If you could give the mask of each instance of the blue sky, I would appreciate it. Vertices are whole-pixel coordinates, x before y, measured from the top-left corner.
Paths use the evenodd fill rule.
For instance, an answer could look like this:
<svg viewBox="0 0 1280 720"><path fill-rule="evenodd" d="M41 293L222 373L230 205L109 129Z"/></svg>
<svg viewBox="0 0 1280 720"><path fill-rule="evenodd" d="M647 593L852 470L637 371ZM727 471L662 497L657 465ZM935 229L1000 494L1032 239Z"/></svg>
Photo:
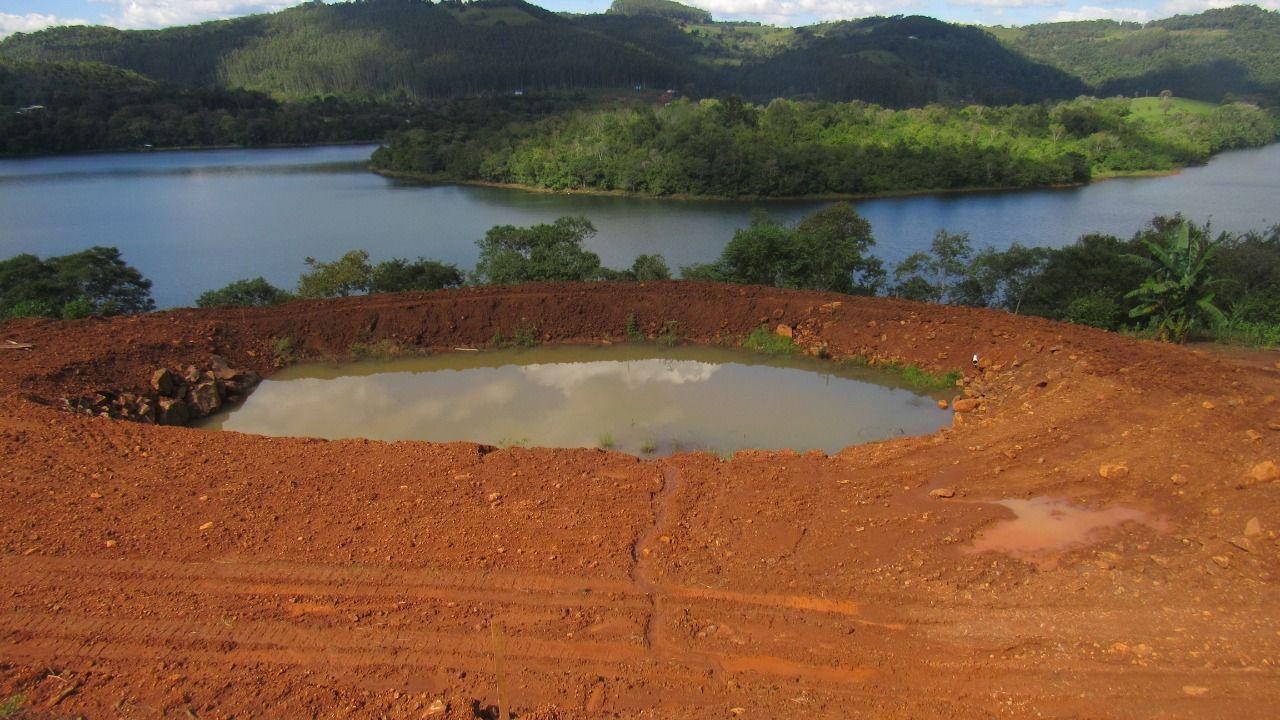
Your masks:
<svg viewBox="0 0 1280 720"><path fill-rule="evenodd" d="M688 3L710 10L717 19L747 19L787 25L806 24L821 20L853 18L879 14L922 14L952 21L1007 25L1059 20L1106 18L1142 21L1236 4L1231 0L693 0ZM55 24L103 24L131 28L162 27L278 9L296 4L296 0L0 0L0 37L18 31L30 31ZM537 3L550 9L583 12L597 12L607 8L610 0L547 0ZM1280 10L1280 0L1258 0L1257 5Z"/></svg>

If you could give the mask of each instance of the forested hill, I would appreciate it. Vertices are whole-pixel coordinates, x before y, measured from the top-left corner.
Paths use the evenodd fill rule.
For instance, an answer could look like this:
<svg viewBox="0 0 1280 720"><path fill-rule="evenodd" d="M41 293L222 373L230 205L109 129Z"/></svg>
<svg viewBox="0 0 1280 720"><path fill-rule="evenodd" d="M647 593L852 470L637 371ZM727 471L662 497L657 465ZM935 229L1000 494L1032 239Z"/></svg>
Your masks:
<svg viewBox="0 0 1280 720"><path fill-rule="evenodd" d="M1280 104L1280 13L1243 5L1141 24L1105 20L1043 24L1017 28L993 28L989 29L1013 49L1075 75L1094 87L1097 94L1157 94L1166 88L1179 96L1216 102L1237 98L1262 98L1273 104Z"/></svg>
<svg viewBox="0 0 1280 720"><path fill-rule="evenodd" d="M699 95L731 92L762 100L778 94L836 100L861 99L899 107L934 102L1012 102L1067 97L1083 92L1085 86L1061 71L1008 50L982 31L923 18L880 18L795 29L744 23L712 23L691 8L654 0L621 0L610 14L558 15L518 0L432 3L422 0L366 0L356 3L308 4L271 14L155 31L125 31L96 27L69 27L13 36L0 43L0 55L22 60L91 61L113 64L159 80L260 90L285 99L331 94L365 98L418 98L527 90L652 87Z"/></svg>

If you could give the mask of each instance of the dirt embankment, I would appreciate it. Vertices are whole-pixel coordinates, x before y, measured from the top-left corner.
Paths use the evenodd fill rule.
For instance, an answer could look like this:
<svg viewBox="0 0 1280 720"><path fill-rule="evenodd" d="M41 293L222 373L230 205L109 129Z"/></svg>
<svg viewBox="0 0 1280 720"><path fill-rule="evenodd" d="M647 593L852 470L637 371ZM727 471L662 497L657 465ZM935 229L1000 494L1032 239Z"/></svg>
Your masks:
<svg viewBox="0 0 1280 720"><path fill-rule="evenodd" d="M14 694L35 717L468 717L504 698L523 717L1269 717L1280 702L1279 474L1280 374L1274 364L1126 339L1116 335L988 311L735 286L659 283L531 286L301 303L265 310L180 311L105 321L5 323L0 338L33 343L34 350L4 350L0 373L0 567L0 704ZM474 445L266 438L87 417L58 410L58 399L104 389L145 394L156 368L206 364L215 353L232 366L270 375L284 353L302 357L344 356L356 344L451 349L532 332L542 342L620 341L630 315L651 335L673 320L686 342L732 341L761 324L789 324L806 347L967 372L971 409L940 434L853 447L835 455L747 451L728 462L698 453L651 461L596 450L496 449ZM971 550L972 539L1012 513L986 500L1061 497L1083 507L1139 508L1150 519L1098 531L1073 548L1032 557Z"/></svg>

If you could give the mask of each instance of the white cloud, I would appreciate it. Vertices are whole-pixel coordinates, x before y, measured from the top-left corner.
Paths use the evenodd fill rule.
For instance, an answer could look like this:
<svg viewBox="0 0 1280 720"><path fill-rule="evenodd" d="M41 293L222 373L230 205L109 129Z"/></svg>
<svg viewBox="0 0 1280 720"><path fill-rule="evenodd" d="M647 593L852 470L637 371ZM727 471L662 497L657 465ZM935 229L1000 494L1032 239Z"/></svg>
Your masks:
<svg viewBox="0 0 1280 720"><path fill-rule="evenodd" d="M1151 16L1149 11L1141 8L1123 7L1107 7L1084 5L1072 10L1063 10L1052 16L1051 21L1056 22L1088 20L1105 19L1121 21L1146 22Z"/></svg>
<svg viewBox="0 0 1280 720"><path fill-rule="evenodd" d="M794 24L798 21L823 20L832 20L881 15L902 14L906 9L918 6L918 0L693 0L692 4L712 12L717 19L747 18L780 25Z"/></svg>
<svg viewBox="0 0 1280 720"><path fill-rule="evenodd" d="M278 10L298 4L299 0L91 0L95 2L117 6L118 10L106 18L107 24L123 28L149 28L199 23L203 21Z"/></svg>
<svg viewBox="0 0 1280 720"><path fill-rule="evenodd" d="M69 18L62 18L52 15L36 13L30 13L23 15L0 13L0 39L17 32L33 32L47 27L59 25L83 25L87 22L83 19Z"/></svg>

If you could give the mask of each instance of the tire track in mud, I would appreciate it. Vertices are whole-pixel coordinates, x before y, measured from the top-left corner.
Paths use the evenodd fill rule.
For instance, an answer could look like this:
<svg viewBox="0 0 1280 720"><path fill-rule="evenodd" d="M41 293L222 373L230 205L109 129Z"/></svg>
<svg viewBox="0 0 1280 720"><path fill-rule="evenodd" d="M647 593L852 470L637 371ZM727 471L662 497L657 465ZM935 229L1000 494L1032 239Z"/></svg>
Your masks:
<svg viewBox="0 0 1280 720"><path fill-rule="evenodd" d="M861 622L856 603L807 596L756 594L660 583L647 559L673 511L680 489L680 471L663 463L661 485L652 495L653 519L633 543L630 581L555 576L267 562L71 558L39 556L0 555L0 571L18 596L43 592L66 597L70 588L98 587L105 596L146 594L158 598L232 597L248 612L268 619L211 618L217 611L206 602L204 619L165 619L163 610L148 618L127 617L113 608L108 616L0 607L0 658L29 661L182 659L204 663L256 663L353 668L382 665L424 667L485 664L493 649L486 635L421 625L334 624L331 614L286 617L279 614L298 598L418 601L491 607L504 605L640 611L645 614L643 636L635 642L548 639L514 634L505 652L528 669L552 672L574 665L625 665L656 660L715 674L749 673L833 684L859 684L875 674L870 669L813 665L766 655L721 653L684 648L663 634L663 622L673 604L713 603L774 613L783 624L817 614Z"/></svg>

